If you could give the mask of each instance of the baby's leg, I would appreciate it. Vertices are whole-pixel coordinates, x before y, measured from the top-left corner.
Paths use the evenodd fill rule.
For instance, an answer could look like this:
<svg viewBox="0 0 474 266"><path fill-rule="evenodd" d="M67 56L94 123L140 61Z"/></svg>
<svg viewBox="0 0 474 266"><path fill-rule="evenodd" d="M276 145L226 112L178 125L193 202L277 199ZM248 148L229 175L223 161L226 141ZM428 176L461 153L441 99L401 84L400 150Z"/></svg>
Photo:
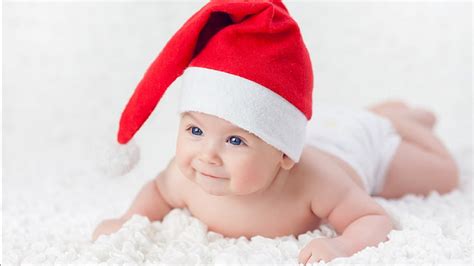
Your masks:
<svg viewBox="0 0 474 266"><path fill-rule="evenodd" d="M386 117L399 116L403 116L414 120L418 122L428 128L432 130L436 122L436 117L434 113L426 109L420 108L414 108L410 107L405 103L401 101L395 100L390 101L386 101L376 105L368 107L368 110L378 114Z"/></svg>
<svg viewBox="0 0 474 266"><path fill-rule="evenodd" d="M458 183L458 171L457 166L453 158L441 142L433 133L429 126L415 118L419 115L416 110L406 107L396 111L392 108L389 112L386 107L379 109L377 113L390 119L392 123L402 138L402 141L395 154L387 172L383 189L377 196L388 198L397 198L409 193L427 195L430 191L435 190L441 193L446 193L456 188Z"/></svg>
<svg viewBox="0 0 474 266"><path fill-rule="evenodd" d="M435 190L442 195L456 188L458 184L458 172L457 167L452 159L441 156L426 150L417 145L403 139L395 154L386 174L384 186L381 191L375 196L380 196L386 198L399 198L406 194L428 195L431 191Z"/></svg>

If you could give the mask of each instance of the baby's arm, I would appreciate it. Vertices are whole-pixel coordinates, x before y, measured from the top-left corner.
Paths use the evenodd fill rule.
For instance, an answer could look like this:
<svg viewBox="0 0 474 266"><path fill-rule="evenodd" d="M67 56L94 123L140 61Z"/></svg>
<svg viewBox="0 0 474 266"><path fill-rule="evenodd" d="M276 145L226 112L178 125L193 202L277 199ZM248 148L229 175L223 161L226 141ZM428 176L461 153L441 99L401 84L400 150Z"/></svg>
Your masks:
<svg viewBox="0 0 474 266"><path fill-rule="evenodd" d="M160 220L167 214L172 210L172 206L166 202L161 193L158 184L159 184L157 179L161 177L159 176L155 179L151 180L146 184L143 187L136 197L128 210L120 219L127 220L133 215L136 214L148 217L150 221Z"/></svg>
<svg viewBox="0 0 474 266"><path fill-rule="evenodd" d="M145 184L134 200L127 212L121 217L117 219L111 219L105 220L101 223L98 226L94 232L92 237L94 241L102 234L110 234L120 229L120 228L132 215L137 214L148 217L152 221L160 220L171 211L172 207L163 197L160 191L159 184L159 178L163 178L162 173L154 179Z"/></svg>
<svg viewBox="0 0 474 266"><path fill-rule="evenodd" d="M319 217L326 219L334 228L338 234L338 237L326 239L314 239L302 250L299 257L299 261L304 263L315 262L321 260L327 262L338 257L348 257L368 246L375 246L379 243L387 240L387 235L393 228L390 218L383 208L379 205L364 191L353 182L349 177L341 178L346 174L335 170L336 174L324 179L321 183L317 192L312 200L311 205L313 213Z"/></svg>

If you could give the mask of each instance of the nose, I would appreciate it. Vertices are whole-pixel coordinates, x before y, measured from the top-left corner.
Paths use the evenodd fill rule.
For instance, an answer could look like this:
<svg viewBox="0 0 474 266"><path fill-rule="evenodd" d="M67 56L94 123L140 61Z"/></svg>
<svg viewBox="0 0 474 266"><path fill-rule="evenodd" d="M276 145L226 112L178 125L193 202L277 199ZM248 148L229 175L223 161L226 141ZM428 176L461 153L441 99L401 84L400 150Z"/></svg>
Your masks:
<svg viewBox="0 0 474 266"><path fill-rule="evenodd" d="M199 154L199 160L205 163L218 166L222 165L222 161L219 155L219 151L217 145L213 143L209 142L210 143L206 143Z"/></svg>

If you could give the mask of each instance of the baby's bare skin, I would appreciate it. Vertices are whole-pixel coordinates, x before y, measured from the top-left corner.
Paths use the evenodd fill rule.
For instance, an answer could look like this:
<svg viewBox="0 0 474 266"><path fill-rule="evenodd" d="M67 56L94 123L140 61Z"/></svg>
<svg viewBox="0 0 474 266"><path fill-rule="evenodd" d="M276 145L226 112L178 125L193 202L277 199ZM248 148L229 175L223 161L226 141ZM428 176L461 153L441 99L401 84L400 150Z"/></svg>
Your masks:
<svg viewBox="0 0 474 266"><path fill-rule="evenodd" d="M314 239L300 252L299 261L304 263L323 259L327 261L337 257L349 256L365 247L375 245L386 240L386 236L393 227L387 214L371 197L364 189L361 177L345 162L330 154L311 146L306 146L299 162L293 165L284 158L279 161L278 155L266 146L249 145L248 156L255 156L248 163L254 162L262 167L252 168L269 177L259 177L255 176L255 180L247 179L249 172L241 169L240 160L232 162L234 155L227 158L228 172L220 169L225 164L226 152L220 151L222 158L217 155L219 150L218 146L197 146L193 151L193 145L202 145L185 135L177 139L187 145L177 146L177 155L161 173L151 182L145 185L126 214L119 219L104 221L94 232L94 240L99 234L115 232L119 225L135 214L140 214L148 217L152 220L160 220L173 208L188 208L191 214L207 225L209 230L217 232L229 237L250 237L259 235L271 238L288 235L298 235L317 229L322 222L327 222L338 232L338 237L330 239ZM380 195L388 198L403 195L404 192L426 194L431 190L446 192L453 189L457 183L457 172L452 166L452 160L445 149L430 131L430 122L416 120L425 120L419 111L410 113L408 108L392 102L372 107L372 111L390 119L403 138L402 144L387 172L387 183ZM252 153L252 147L258 147L258 151L263 150L268 157L268 164L276 165L281 163L281 168L271 178L272 168L265 169L265 161L258 162L260 157ZM417 186L412 186L413 180L400 176L400 173L408 174L415 173L421 180L426 179ZM220 122L210 117L202 116L202 120L208 119L208 132L218 132L219 126L212 130L211 126ZM205 171L209 174L221 175L226 177L218 179L203 176L199 171ZM206 153L199 160L200 164L193 163L196 155ZM215 134L213 145L222 141ZM411 165L425 163L421 170ZM415 161L421 154L426 157L423 161ZM412 162L402 161L405 157L414 158ZM247 193L249 186L256 191ZM253 145L251 136L246 136ZM420 136L415 136L410 132L416 132ZM234 179L227 178L232 173ZM209 149L205 153L200 149ZM240 183L234 180L241 178Z"/></svg>
<svg viewBox="0 0 474 266"><path fill-rule="evenodd" d="M250 238L257 235L273 238L278 236L291 235L297 235L319 228L321 218L314 215L311 209L311 201L314 197L317 180L341 175L341 178L349 178L327 154L313 147L307 146L304 151L300 162L293 167L287 176L277 178L270 191L268 189L265 194L243 199L236 197L225 197L211 195L205 192L198 186L184 177L177 167L174 158L170 163L167 168L156 180L164 199L170 202L177 202L174 207L188 208L192 215L206 224L210 230L217 232L229 237L237 237L244 236ZM326 173L326 175L318 175L318 173ZM162 185L166 182L170 185Z"/></svg>

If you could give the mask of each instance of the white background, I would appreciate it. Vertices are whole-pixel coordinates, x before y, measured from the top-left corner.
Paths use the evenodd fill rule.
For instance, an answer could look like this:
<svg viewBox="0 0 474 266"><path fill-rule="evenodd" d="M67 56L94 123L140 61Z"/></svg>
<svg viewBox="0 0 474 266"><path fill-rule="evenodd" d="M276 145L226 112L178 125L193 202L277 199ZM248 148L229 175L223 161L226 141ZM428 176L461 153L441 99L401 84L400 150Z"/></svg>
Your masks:
<svg viewBox="0 0 474 266"><path fill-rule="evenodd" d="M172 2L92 2L8 2L4 4L3 74L3 108L4 152L7 157L4 174L14 176L20 171L34 172L31 165L13 163L32 153L40 154L52 149L50 145L75 145L76 149L65 153L61 158L70 163L69 155L83 152L84 146L79 143L95 143L90 139L114 141L120 114L144 72L171 36L206 1ZM440 120L437 129L441 135L454 134L455 138L470 138L472 128L472 4L460 2L309 2L293 1L287 3L288 9L298 23L312 58L315 78L314 99L316 109L318 101L327 101L362 107L392 97L434 109ZM134 138L141 147L146 179L165 165L174 152L177 121L176 112L179 95L179 79L171 87L150 118ZM36 167L51 169L41 163L33 162Z"/></svg>
<svg viewBox="0 0 474 266"><path fill-rule="evenodd" d="M14 215L15 193L22 186L28 187L33 180L62 177L69 182L88 174L90 168L96 167L102 151L114 143L120 114L144 72L171 36L206 1L154 2L14 2L3 3L3 158L4 206L11 206L10 214ZM336 102L361 107L392 97L433 109L440 119L436 131L449 146L472 144L472 4L467 2L326 2L293 1L285 3L300 27L313 61L315 81L314 100L316 109L318 101ZM169 90L145 125L134 138L141 148L141 166L135 191L163 167L174 154L177 120L176 112L179 95L179 79ZM48 204L48 199L33 204Z"/></svg>

